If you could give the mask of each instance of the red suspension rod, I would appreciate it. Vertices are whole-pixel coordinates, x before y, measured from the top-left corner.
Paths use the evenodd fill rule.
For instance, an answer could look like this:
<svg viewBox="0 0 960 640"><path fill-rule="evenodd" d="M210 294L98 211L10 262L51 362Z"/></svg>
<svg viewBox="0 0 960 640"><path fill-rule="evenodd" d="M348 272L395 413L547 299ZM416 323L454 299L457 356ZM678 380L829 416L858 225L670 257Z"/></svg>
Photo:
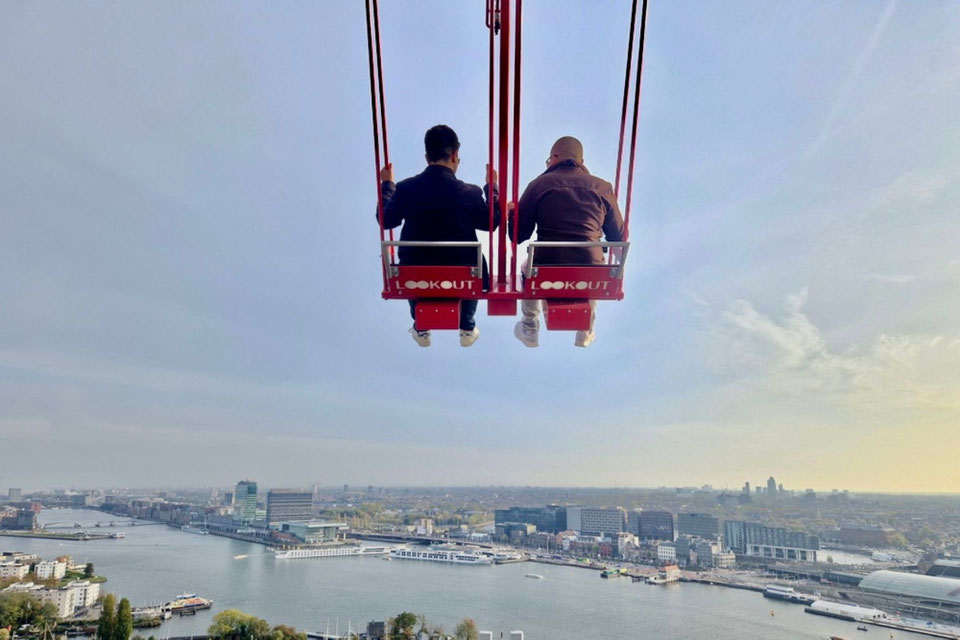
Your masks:
<svg viewBox="0 0 960 640"><path fill-rule="evenodd" d="M369 71L372 122L375 164L375 173L377 189L378 214L380 231L380 241L384 240L385 234L383 220L383 209L382 192L380 184L380 138L378 126L378 96L375 81L373 29L371 15L371 0L365 1L366 17Z"/></svg>
<svg viewBox="0 0 960 640"><path fill-rule="evenodd" d="M519 176L520 154L520 135L521 77L522 4L522 0L516 0L514 66L514 93L513 116L513 130L512 187L512 195L511 199L515 205L514 212L515 220L518 220L519 210ZM515 287L517 283L516 273L517 265L517 240L518 226L516 221L513 226L513 231L511 243L511 260L510 281L511 287ZM507 225L507 221L504 217L503 225Z"/></svg>
<svg viewBox="0 0 960 640"><path fill-rule="evenodd" d="M508 134L509 104L510 94L509 87L510 71L509 66L510 52L509 48L510 32L510 0L502 0L500 15L500 38L499 135L499 157L498 166L500 217L501 223L499 227L496 278L497 283L502 285L506 283L506 263L507 241L506 227L507 213L506 209L507 201L507 185L509 166L509 143Z"/></svg>

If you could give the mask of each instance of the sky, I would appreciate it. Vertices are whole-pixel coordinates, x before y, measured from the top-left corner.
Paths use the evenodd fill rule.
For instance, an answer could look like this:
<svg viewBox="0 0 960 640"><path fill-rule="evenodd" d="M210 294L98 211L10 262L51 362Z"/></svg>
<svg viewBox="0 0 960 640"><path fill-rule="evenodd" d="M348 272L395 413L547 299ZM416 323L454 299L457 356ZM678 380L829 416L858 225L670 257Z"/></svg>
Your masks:
<svg viewBox="0 0 960 640"><path fill-rule="evenodd" d="M435 333L429 350L411 341L406 304L382 300L363 3L359 2L0 2L0 487L226 486L249 475L266 487L351 483L361 485L738 486L775 475L787 488L960 492L960 249L960 4L951 0L847 2L650 0L626 300L600 303L594 345L576 350L570 333L543 332L539 349L526 349L512 336L514 318L477 316L481 337L471 349L460 348L455 333ZM626 0L597 3L528 0L524 6L521 184L539 175L553 139L566 134L581 138L591 173L613 180L629 14ZM487 38L480 2L383 2L381 17L391 156L398 178L423 170L422 132L438 122L453 126L462 138L460 178L480 182L486 158Z"/></svg>

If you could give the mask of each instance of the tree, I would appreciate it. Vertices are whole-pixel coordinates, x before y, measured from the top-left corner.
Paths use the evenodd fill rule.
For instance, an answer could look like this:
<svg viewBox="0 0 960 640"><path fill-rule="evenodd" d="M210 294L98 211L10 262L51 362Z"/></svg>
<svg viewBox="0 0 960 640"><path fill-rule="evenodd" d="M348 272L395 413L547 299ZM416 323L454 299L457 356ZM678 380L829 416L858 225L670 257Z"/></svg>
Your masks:
<svg viewBox="0 0 960 640"><path fill-rule="evenodd" d="M402 612L393 619L390 632L391 638L404 638L409 639L414 637L414 632L413 628L418 621L417 615L409 612Z"/></svg>
<svg viewBox="0 0 960 640"><path fill-rule="evenodd" d="M271 631L270 636L271 640L307 640L307 633L299 632L294 628L286 625L275 625Z"/></svg>
<svg viewBox="0 0 960 640"><path fill-rule="evenodd" d="M128 598L122 598L117 608L113 640L129 640L133 630L133 622L132 609Z"/></svg>
<svg viewBox="0 0 960 640"><path fill-rule="evenodd" d="M25 624L41 627L47 624L55 624L58 617L56 607L51 603L44 603L34 596L26 593L0 593L0 628L10 627L15 629Z"/></svg>
<svg viewBox="0 0 960 640"><path fill-rule="evenodd" d="M208 634L214 640L269 640L271 633L269 624L264 620L235 609L227 609L214 616L213 623L208 629Z"/></svg>
<svg viewBox="0 0 960 640"><path fill-rule="evenodd" d="M88 562L85 566L83 577L88 579L94 577L94 565L92 562Z"/></svg>
<svg viewBox="0 0 960 640"><path fill-rule="evenodd" d="M460 622L455 629L455 638L458 640L478 640L479 634L475 623L472 619L468 618Z"/></svg>
<svg viewBox="0 0 960 640"><path fill-rule="evenodd" d="M116 600L114 594L107 594L103 599L101 605L101 611L96 636L97 640L114 640L116 629Z"/></svg>

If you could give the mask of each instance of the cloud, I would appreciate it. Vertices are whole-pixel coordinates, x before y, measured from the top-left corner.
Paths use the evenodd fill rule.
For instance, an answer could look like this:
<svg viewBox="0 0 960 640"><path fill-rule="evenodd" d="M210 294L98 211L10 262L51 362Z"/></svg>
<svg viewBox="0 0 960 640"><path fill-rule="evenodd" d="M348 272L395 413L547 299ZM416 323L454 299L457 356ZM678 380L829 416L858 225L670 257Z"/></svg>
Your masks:
<svg viewBox="0 0 960 640"><path fill-rule="evenodd" d="M895 284L903 284L911 282L915 280L918 276L905 274L883 274L872 273L864 275L864 279L871 280L881 282Z"/></svg>
<svg viewBox="0 0 960 640"><path fill-rule="evenodd" d="M736 374L751 380L754 385L771 393L806 397L819 404L827 399L847 409L873 414L892 409L946 409L960 412L958 393L960 386L956 372L960 370L960 349L941 335L900 335L878 334L869 345L854 345L843 351L832 349L823 333L803 311L810 293L805 288L786 297L783 314L777 319L761 313L749 302L743 299L732 302L723 313L719 332L728 365Z"/></svg>

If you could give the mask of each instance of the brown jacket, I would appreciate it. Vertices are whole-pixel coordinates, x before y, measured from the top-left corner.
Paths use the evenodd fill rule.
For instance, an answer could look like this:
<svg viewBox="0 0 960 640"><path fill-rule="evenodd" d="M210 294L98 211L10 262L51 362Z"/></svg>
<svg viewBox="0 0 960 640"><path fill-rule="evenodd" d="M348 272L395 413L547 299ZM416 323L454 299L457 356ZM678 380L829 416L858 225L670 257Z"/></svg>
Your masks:
<svg viewBox="0 0 960 640"><path fill-rule="evenodd" d="M518 203L518 243L530 238L535 228L539 241L600 241L605 234L607 241L621 241L623 236L623 220L610 183L591 175L583 165L568 159L549 168L529 184ZM602 248L568 248L538 249L534 255L536 264L605 264Z"/></svg>

